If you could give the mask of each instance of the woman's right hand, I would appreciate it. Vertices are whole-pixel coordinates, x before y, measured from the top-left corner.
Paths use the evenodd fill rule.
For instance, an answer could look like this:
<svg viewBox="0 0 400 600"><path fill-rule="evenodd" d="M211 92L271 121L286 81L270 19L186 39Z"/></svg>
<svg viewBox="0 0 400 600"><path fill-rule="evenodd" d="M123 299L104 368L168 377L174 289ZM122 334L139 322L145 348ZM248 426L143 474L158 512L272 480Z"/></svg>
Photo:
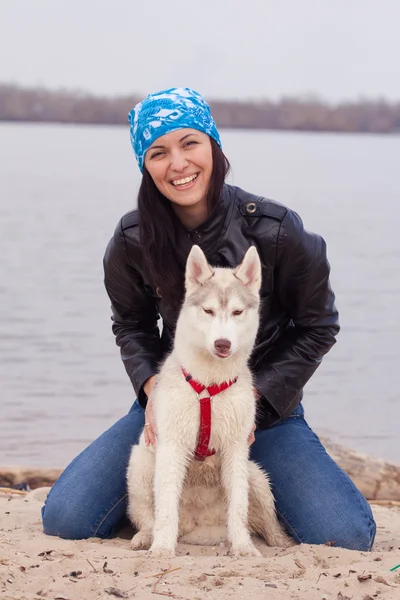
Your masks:
<svg viewBox="0 0 400 600"><path fill-rule="evenodd" d="M146 446L153 445L155 448L156 442L156 430L155 423L153 415L152 393L156 384L156 376L151 376L145 383L143 387L144 391L147 395L148 399L147 405L145 411L145 419L144 434L145 442Z"/></svg>

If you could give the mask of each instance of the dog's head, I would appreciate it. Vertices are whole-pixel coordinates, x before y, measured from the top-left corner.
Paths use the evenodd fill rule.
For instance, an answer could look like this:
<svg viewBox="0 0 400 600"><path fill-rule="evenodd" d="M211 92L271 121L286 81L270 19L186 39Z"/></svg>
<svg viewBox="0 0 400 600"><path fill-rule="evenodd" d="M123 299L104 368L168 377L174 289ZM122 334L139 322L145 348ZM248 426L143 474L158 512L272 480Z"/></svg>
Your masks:
<svg viewBox="0 0 400 600"><path fill-rule="evenodd" d="M186 294L179 320L179 327L183 327L189 342L195 347L221 359L226 359L240 351L248 358L254 345L259 323L258 313L260 300L259 295L261 284L261 263L255 247L250 247L240 265L234 269L211 267L200 247L194 245L187 259L185 282Z"/></svg>

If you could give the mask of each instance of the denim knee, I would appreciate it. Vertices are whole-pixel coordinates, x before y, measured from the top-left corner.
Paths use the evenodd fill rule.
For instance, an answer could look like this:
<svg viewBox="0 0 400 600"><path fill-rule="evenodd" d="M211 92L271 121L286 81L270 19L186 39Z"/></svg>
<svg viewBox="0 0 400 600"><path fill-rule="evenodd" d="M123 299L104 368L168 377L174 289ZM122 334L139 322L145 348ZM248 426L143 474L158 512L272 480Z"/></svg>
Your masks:
<svg viewBox="0 0 400 600"><path fill-rule="evenodd" d="M345 534L341 536L339 534L337 539L334 545L353 550L364 551L371 551L375 539L376 531L376 524L373 517L368 515L364 516L360 514L359 519L347 524Z"/></svg>
<svg viewBox="0 0 400 600"><path fill-rule="evenodd" d="M374 542L376 531L376 524L372 516L361 512L357 516L353 515L351 520L342 519L342 521L330 522L325 523L325 527L321 526L313 533L311 528L308 533L308 540L300 540L306 543L317 544L326 544L347 549L361 551L370 551Z"/></svg>
<svg viewBox="0 0 400 600"><path fill-rule="evenodd" d="M85 519L79 518L79 507L75 506L73 501L67 501L57 494L57 490L51 490L45 504L42 508L42 515L43 529L45 534L53 536L57 536L66 539L86 539L93 536L93 525L89 519Z"/></svg>
<svg viewBox="0 0 400 600"><path fill-rule="evenodd" d="M46 534L69 539L85 539L89 537L110 537L118 530L126 514L126 472L131 452L132 445L137 443L144 424L144 410L136 401L128 414L121 418L78 455L63 472L51 490L42 511L43 527Z"/></svg>
<svg viewBox="0 0 400 600"><path fill-rule="evenodd" d="M60 537L66 539L84 539L95 537L106 539L112 537L120 527L126 517L126 510L127 498L125 493L122 497L117 496L111 497L108 505L93 510L93 505L83 498L79 498L66 500L63 494L58 494L58 489L53 489L41 510L44 534Z"/></svg>

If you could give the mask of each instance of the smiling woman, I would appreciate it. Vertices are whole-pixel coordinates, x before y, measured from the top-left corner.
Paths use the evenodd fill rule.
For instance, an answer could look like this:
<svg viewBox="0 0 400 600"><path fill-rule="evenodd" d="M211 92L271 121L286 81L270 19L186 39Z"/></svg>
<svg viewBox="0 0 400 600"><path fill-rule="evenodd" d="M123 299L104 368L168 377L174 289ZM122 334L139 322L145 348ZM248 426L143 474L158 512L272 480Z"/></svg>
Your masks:
<svg viewBox="0 0 400 600"><path fill-rule="evenodd" d="M143 256L152 285L162 296L164 301L176 307L180 305L183 294L183 273L190 246L178 242L178 238L190 236L191 242L199 242L201 234L196 233L198 226L204 224L220 201L225 179L231 166L222 151L220 137L208 105L199 93L192 90L178 88L149 95L129 113L131 141L143 177L138 197L138 210L139 232Z"/></svg>
<svg viewBox="0 0 400 600"><path fill-rule="evenodd" d="M149 148L145 160L145 166L158 190L172 203L172 208L185 226L189 229L193 228L205 221L208 215L207 198L207 193L213 167L211 140L209 136L201 132L189 129L187 134L182 137L182 129L163 136Z"/></svg>
<svg viewBox="0 0 400 600"><path fill-rule="evenodd" d="M142 431L147 444L155 444L157 435L152 410L152 397L158 366L164 361L174 342L175 326L184 293L185 263L194 244L200 246L209 264L216 267L237 267L251 246L256 246L262 267L260 323L256 343L249 363L258 405L255 440L250 427L247 432L251 444L250 457L269 474L280 519L297 542L330 544L368 551L374 542L375 525L369 505L348 477L329 456L304 419L303 388L335 341L339 328L333 293L330 284L325 241L318 235L306 231L299 216L295 212L276 202L259 197L224 182L230 165L222 152L219 134L207 104L198 93L188 88L174 88L146 96L129 114L131 142L143 177L138 196L138 209L122 217L107 248L104 259L105 285L112 304L113 331L137 398L129 413L82 452L64 472L50 493L43 511L44 528L47 533L64 537L108 537L119 527L126 512L126 471L132 444L136 444ZM204 302L205 328L217 319L227 321L227 309L219 295L218 306ZM236 348L230 340L220 339L218 345L218 361L235 364ZM247 307L237 304L231 310L231 319L245 319ZM161 336L156 322L161 315L163 325Z"/></svg>
<svg viewBox="0 0 400 600"><path fill-rule="evenodd" d="M206 221L219 200L226 175L230 165L216 141L203 132L190 128L177 130L163 135L150 146L144 161L143 178L138 197L138 207L139 227L142 250L149 274L154 286L165 300L176 306L180 304L183 293L183 280L182 276L188 249L176 242L182 233L182 226L189 234Z"/></svg>

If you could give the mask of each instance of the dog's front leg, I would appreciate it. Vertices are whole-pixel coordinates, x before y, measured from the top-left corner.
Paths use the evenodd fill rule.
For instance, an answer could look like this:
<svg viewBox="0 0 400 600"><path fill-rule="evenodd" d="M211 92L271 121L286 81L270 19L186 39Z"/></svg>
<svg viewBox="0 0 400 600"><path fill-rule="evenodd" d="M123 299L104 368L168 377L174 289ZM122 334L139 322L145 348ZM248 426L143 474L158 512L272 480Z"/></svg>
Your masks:
<svg viewBox="0 0 400 600"><path fill-rule="evenodd" d="M153 534L153 543L150 549L151 556L167 558L174 556L178 536L179 514L179 504L187 466L186 453L178 446L172 443L157 444L154 485L155 519Z"/></svg>
<svg viewBox="0 0 400 600"><path fill-rule="evenodd" d="M227 521L228 537L232 546L232 552L237 555L246 556L261 556L260 552L256 549L251 539L248 526L249 485L248 476L248 452L247 443L244 447L240 443L226 450L223 454L221 468L222 480L226 494L228 506L228 516Z"/></svg>

